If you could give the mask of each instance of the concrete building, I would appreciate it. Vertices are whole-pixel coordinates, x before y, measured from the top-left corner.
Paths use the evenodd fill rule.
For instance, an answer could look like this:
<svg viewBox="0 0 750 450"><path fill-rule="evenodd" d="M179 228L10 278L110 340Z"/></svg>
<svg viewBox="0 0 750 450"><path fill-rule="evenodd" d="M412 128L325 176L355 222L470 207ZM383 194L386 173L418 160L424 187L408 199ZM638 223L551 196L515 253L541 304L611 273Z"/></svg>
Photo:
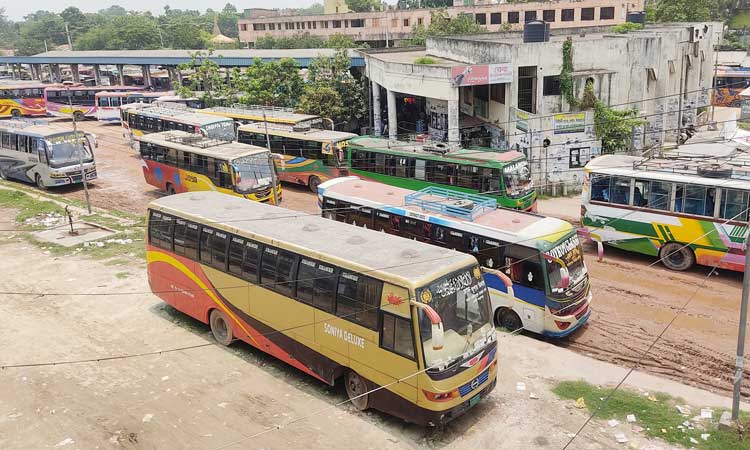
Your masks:
<svg viewBox="0 0 750 450"><path fill-rule="evenodd" d="M358 41L371 43L374 47L390 46L409 37L413 27L420 24L426 26L430 24L431 9L415 9L403 10L389 9L377 12L345 13L304 16L276 15L257 16L238 20L239 38L242 43L252 45L263 36L286 37L305 33L326 38L334 34L344 34ZM551 29L606 25L613 25L625 22L627 12L644 10L644 0L556 0L547 2L526 2L447 7L448 14L453 17L463 14L470 14L477 23L492 31L511 29L520 30L525 22L542 19L550 23Z"/></svg>
<svg viewBox="0 0 750 450"><path fill-rule="evenodd" d="M694 122L697 110L709 104L714 58L714 44L720 40L721 23L649 25L644 30L625 34L609 33L606 28L554 30L549 41L525 42L521 33L504 33L428 39L426 48L393 50L379 49L363 50L367 75L372 85L373 125L375 133L384 129L382 123L387 120L389 137L395 139L399 134L418 133L414 123L422 121L432 138L458 144L487 144L500 149L518 149L528 154L536 184L564 183L576 188L580 186L583 167L590 158L600 153L601 145L594 132L594 111L571 109L561 92L560 81L565 41L571 39L573 95L581 100L586 83L591 82L597 99L615 108L637 108L647 124L634 132L632 149L648 148L676 138L681 122L685 125Z"/></svg>

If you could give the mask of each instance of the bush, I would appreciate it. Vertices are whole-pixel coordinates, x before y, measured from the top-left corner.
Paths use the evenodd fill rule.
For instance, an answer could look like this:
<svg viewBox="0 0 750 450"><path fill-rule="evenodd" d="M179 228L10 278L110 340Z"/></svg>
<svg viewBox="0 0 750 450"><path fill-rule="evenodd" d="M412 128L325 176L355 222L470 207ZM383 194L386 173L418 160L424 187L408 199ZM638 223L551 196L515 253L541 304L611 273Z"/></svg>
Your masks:
<svg viewBox="0 0 750 450"><path fill-rule="evenodd" d="M431 64L435 64L436 62L433 58L426 56L422 56L424 57L419 57L414 60L414 64L419 64L424 65Z"/></svg>
<svg viewBox="0 0 750 450"><path fill-rule="evenodd" d="M625 34L634 31L641 30L644 28L643 24L628 22L622 24L616 25L611 28L611 31L617 33L621 34Z"/></svg>

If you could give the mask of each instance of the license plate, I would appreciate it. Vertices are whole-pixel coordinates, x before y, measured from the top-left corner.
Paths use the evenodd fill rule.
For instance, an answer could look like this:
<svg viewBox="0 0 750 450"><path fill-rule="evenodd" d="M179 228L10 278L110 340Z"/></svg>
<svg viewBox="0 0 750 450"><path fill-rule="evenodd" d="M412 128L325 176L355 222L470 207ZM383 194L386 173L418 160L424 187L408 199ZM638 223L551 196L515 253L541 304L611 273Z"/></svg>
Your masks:
<svg viewBox="0 0 750 450"><path fill-rule="evenodd" d="M479 403L481 396L480 394L477 394L475 397L471 398L469 402L469 406L472 407Z"/></svg>

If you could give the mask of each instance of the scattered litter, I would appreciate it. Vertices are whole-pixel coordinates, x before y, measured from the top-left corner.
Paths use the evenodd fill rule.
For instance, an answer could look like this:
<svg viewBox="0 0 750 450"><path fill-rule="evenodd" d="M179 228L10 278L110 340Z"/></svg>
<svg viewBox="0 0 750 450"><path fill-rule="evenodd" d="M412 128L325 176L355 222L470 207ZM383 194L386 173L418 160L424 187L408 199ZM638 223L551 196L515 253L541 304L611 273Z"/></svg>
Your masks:
<svg viewBox="0 0 750 450"><path fill-rule="evenodd" d="M617 420L615 419L611 419L607 422L610 427L614 427L620 424L621 423Z"/></svg>
<svg viewBox="0 0 750 450"><path fill-rule="evenodd" d="M582 397L581 397L577 399L575 403L575 407L579 409L582 409L586 407L585 399Z"/></svg>
<svg viewBox="0 0 750 450"><path fill-rule="evenodd" d="M624 433L616 433L614 436L615 438L618 443L627 443L628 441L628 439Z"/></svg>
<svg viewBox="0 0 750 450"><path fill-rule="evenodd" d="M707 441L710 436L710 434L708 433L702 433L700 436L702 440Z"/></svg>
<svg viewBox="0 0 750 450"><path fill-rule="evenodd" d="M104 247L105 244L102 242L95 242L95 245L100 248L103 247Z"/></svg>
<svg viewBox="0 0 750 450"><path fill-rule="evenodd" d="M226 402L220 402L222 403L218 403L217 406L221 408L227 408L225 407L229 404Z"/></svg>
<svg viewBox="0 0 750 450"><path fill-rule="evenodd" d="M143 419L142 420L143 423L147 423L151 421L154 416L154 415L149 413L149 414L144 415Z"/></svg>
<svg viewBox="0 0 750 450"><path fill-rule="evenodd" d="M75 443L75 442L72 438L68 437L69 438L66 438L54 446L55 448L70 445Z"/></svg>
<svg viewBox="0 0 750 450"><path fill-rule="evenodd" d="M627 422L632 423L636 422L636 418L634 414L628 414L626 417Z"/></svg>
<svg viewBox="0 0 750 450"><path fill-rule="evenodd" d="M572 438L574 438L576 436L575 433L567 433L567 437Z"/></svg>
<svg viewBox="0 0 750 450"><path fill-rule="evenodd" d="M700 417L703 419L712 419L712 413L713 413L712 409L708 408L702 408L700 413Z"/></svg>
<svg viewBox="0 0 750 450"><path fill-rule="evenodd" d="M683 415L686 416L690 413L690 409L688 406L684 406L676 405L676 409Z"/></svg>
<svg viewBox="0 0 750 450"><path fill-rule="evenodd" d="M652 396L648 396L648 400L653 401L651 402L656 402L658 401L657 398L651 395Z"/></svg>
<svg viewBox="0 0 750 450"><path fill-rule="evenodd" d="M692 444L699 444L699 441L692 437L689 438L689 439Z"/></svg>
<svg viewBox="0 0 750 450"><path fill-rule="evenodd" d="M530 393L529 397L530 399L534 399L535 400L540 398L536 395L537 394L532 393Z"/></svg>
<svg viewBox="0 0 750 450"><path fill-rule="evenodd" d="M526 390L526 386L524 382L517 382L516 385L516 390L519 392L524 391Z"/></svg>
<svg viewBox="0 0 750 450"><path fill-rule="evenodd" d="M664 434L668 433L667 432L667 430L663 428L662 427L661 432Z"/></svg>
<svg viewBox="0 0 750 450"><path fill-rule="evenodd" d="M163 376L161 379L161 381L165 381L169 380L169 376Z"/></svg>
<svg viewBox="0 0 750 450"><path fill-rule="evenodd" d="M684 427L689 427L691 426L689 421L687 421L687 420L682 423L683 428Z"/></svg>

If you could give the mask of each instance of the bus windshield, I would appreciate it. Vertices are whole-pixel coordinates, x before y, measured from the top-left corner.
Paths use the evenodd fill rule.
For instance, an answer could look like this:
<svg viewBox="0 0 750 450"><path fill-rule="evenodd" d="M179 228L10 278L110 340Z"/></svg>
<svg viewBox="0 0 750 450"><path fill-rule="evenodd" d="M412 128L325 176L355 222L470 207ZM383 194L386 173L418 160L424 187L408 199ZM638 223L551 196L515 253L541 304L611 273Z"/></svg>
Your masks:
<svg viewBox="0 0 750 450"><path fill-rule="evenodd" d="M547 255L557 259L563 262L567 268L570 280L569 285L567 290L561 288L561 269L562 267L558 261L546 259L549 284L549 290L553 297L565 296L566 291L574 290L577 291L581 282L587 277L587 271L583 259L583 251L577 234L573 234L547 252Z"/></svg>
<svg viewBox="0 0 750 450"><path fill-rule="evenodd" d="M510 164L503 169L503 179L507 195L514 198L525 196L531 191L532 185L528 161L524 160Z"/></svg>
<svg viewBox="0 0 750 450"><path fill-rule="evenodd" d="M241 193L248 193L255 190L267 188L272 182L273 168L266 153L246 156L233 160L232 164L235 171L237 191Z"/></svg>
<svg viewBox="0 0 750 450"><path fill-rule="evenodd" d="M83 162L89 162L93 161L93 156L88 141L82 133L78 133L78 137L73 133L66 133L47 137L47 150L49 165L56 168L63 167L79 163L82 156Z"/></svg>
<svg viewBox="0 0 750 450"><path fill-rule="evenodd" d="M226 120L228 121L223 121L207 124L202 127L205 131L206 137L213 138L228 141L233 141L235 136L234 133L234 123L230 120Z"/></svg>
<svg viewBox="0 0 750 450"><path fill-rule="evenodd" d="M431 343L431 326L429 318L421 309L418 310L420 335L424 351L426 367L440 369L462 360L491 341L494 331L491 316L489 294L480 270L478 266L460 270L437 280L417 291L417 299L429 304L441 317L444 331L444 346L442 350L433 350Z"/></svg>

